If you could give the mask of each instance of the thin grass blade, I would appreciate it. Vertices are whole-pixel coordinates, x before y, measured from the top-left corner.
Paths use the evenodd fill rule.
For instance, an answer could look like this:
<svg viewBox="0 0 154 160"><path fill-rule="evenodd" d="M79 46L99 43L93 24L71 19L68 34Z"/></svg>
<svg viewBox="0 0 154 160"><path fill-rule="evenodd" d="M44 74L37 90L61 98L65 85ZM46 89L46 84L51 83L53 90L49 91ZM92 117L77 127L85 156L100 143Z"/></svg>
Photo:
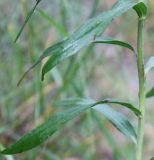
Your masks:
<svg viewBox="0 0 154 160"><path fill-rule="evenodd" d="M26 25L32 16L36 8L40 2L42 0L37 0L36 4L34 6L28 14L24 22L24 23L19 31L19 32L16 37L14 41L16 43L24 29Z"/></svg>

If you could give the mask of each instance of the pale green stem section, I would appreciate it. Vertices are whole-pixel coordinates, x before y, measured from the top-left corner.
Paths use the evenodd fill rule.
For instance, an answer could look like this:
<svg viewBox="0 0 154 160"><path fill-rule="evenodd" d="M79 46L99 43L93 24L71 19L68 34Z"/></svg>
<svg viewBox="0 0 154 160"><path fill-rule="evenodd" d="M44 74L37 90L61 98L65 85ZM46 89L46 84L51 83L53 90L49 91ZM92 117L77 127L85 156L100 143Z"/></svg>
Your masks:
<svg viewBox="0 0 154 160"><path fill-rule="evenodd" d="M142 114L140 118L139 116L138 123L137 141L136 156L136 160L142 160L143 141L144 135L144 127L145 111L145 91L144 86L145 82L144 71L144 19L139 19L138 24L138 35L137 50L138 54L137 55L138 74L139 80L139 104L140 110Z"/></svg>

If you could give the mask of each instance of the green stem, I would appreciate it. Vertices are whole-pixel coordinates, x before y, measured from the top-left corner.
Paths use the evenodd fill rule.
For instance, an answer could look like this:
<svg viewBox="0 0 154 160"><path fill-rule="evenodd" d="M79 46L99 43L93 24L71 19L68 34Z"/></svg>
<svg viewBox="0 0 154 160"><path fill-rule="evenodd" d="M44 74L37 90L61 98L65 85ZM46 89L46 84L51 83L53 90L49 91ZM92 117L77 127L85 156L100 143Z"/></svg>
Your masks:
<svg viewBox="0 0 154 160"><path fill-rule="evenodd" d="M145 110L145 91L144 86L145 82L144 71L144 19L140 19L139 17L138 24L138 33L137 50L138 53L137 56L138 74L139 80L139 104L140 110L142 114L140 118L139 116L138 123L137 141L136 156L136 160L142 160L142 152L143 146L144 132L144 128Z"/></svg>

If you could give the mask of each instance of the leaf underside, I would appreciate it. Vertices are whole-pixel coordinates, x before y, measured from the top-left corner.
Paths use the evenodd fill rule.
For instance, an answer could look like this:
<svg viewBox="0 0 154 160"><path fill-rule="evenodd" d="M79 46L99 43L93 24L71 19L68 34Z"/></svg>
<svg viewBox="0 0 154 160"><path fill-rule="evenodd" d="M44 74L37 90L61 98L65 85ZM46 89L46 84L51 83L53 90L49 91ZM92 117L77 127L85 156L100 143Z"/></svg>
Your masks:
<svg viewBox="0 0 154 160"><path fill-rule="evenodd" d="M14 154L23 152L31 149L39 145L47 139L67 122L80 115L80 114L88 109L93 108L98 111L104 114L105 117L119 130L134 142L136 142L136 134L133 127L130 123L126 118L120 114L113 111L106 105L103 104L106 103L111 103L116 104L115 100L112 101L111 99L107 101L108 100L103 100L99 102L96 102L90 99L70 99L61 104L64 105L66 104L74 107L63 112L56 113L53 115L46 121L41 125L30 132L24 136L16 142L0 153L5 154ZM117 104L119 104L125 107L130 109L136 114L136 110L131 108L135 108L131 105L128 107L128 103L117 101ZM137 112L141 112L139 111L137 111Z"/></svg>

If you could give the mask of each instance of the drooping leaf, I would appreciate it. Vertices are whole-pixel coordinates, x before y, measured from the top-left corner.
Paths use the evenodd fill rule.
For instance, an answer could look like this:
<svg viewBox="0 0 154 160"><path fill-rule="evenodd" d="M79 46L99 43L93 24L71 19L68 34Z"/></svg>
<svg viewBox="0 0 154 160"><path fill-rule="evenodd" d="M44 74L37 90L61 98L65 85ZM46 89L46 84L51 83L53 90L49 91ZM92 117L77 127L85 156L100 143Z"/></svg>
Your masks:
<svg viewBox="0 0 154 160"><path fill-rule="evenodd" d="M109 105L106 104L116 104L121 105L125 107L130 109L132 111L137 115L140 116L141 114L139 110L137 109L132 105L126 102L119 101L108 99L109 100L104 100L96 102L90 99L88 101L88 99L83 101L82 99L78 98L74 98L72 99L68 99L60 101L59 103L63 106L67 107L74 106L74 104L77 104L84 105L85 102L93 102L93 106L92 108L103 114L106 118L108 120L112 123L115 127L116 128L126 136L134 142L136 143L136 134L132 126L125 116L120 113L117 112L113 110L112 109Z"/></svg>
<svg viewBox="0 0 154 160"><path fill-rule="evenodd" d="M100 43L107 44L111 44L119 46L130 49L132 51L135 53L135 49L129 44L125 42L111 38L105 38L99 37L95 39L94 38L93 43Z"/></svg>
<svg viewBox="0 0 154 160"><path fill-rule="evenodd" d="M27 15L27 16L20 30L19 31L19 32L16 37L14 41L16 42L14 43L16 43L20 36L26 25L32 16L36 8L41 1L42 0L36 0L36 4L34 6Z"/></svg>
<svg viewBox="0 0 154 160"><path fill-rule="evenodd" d="M26 74L38 64L46 57L51 56L51 57L45 66L42 72L42 80L43 78L45 73L46 73L61 61L72 55L76 54L78 52L83 48L87 46L98 36L105 31L105 30L113 20L114 19L119 16L121 15L139 3L140 2L135 2L132 0L118 0L116 4L109 10L105 12L104 12L97 16L88 20L82 25L70 36L66 39L46 49L35 64L33 64L27 72L23 75L18 84L19 84ZM51 66L50 64L51 62Z"/></svg>
<svg viewBox="0 0 154 160"><path fill-rule="evenodd" d="M46 121L41 125L30 132L24 136L16 142L1 152L3 154L13 154L20 153L33 148L37 146L43 142L63 125L67 122L78 116L83 112L90 108L94 107L98 105L105 108L107 107L102 104L106 102L100 103L103 101L99 102L96 102L92 100L88 99L78 99L72 100L74 99L70 100L67 100L68 104L74 106L74 107L63 112L56 113L53 115ZM135 131L132 130L134 130L132 126L132 129L131 126L129 122L123 121L120 119L122 121L115 120L110 117L109 120L123 133L128 136L134 141L135 139ZM108 109L104 110L106 118L110 115L107 114L107 110ZM125 128L125 130L121 131L124 126L129 128ZM63 103L63 105L67 105L67 103ZM135 113L134 109L130 109ZM114 113L113 116L118 114ZM128 108L131 108L129 107L125 106ZM128 134L129 132L130 134L129 136ZM119 101L118 104L120 104Z"/></svg>
<svg viewBox="0 0 154 160"><path fill-rule="evenodd" d="M136 11L138 15L141 19L145 19L147 15L147 11L148 13L147 8L147 7L145 3L143 2L139 2L138 4L134 6L134 10Z"/></svg>
<svg viewBox="0 0 154 160"><path fill-rule="evenodd" d="M154 87L150 89L146 94L146 98L154 97Z"/></svg>
<svg viewBox="0 0 154 160"><path fill-rule="evenodd" d="M141 114L141 112L135 107L131 104L130 103L115 99L106 99L101 101L100 101L96 103L97 105L100 104L114 104L121 105L129 109L134 112L137 116L140 116Z"/></svg>
<svg viewBox="0 0 154 160"><path fill-rule="evenodd" d="M108 121L109 120L112 123L115 128L116 128L127 137L135 143L136 143L136 133L133 127L126 117L122 114L118 112L115 111L107 105L103 104L104 105L97 105L94 107L92 108L104 115Z"/></svg>
<svg viewBox="0 0 154 160"><path fill-rule="evenodd" d="M130 103L126 102L116 99L107 98L102 100L100 100L96 102L90 99L73 98L72 98L68 98L70 99L62 100L61 99L60 104L64 106L73 106L75 104L81 105L89 102L90 104L90 102L93 103L93 106L103 104L113 104L122 106L132 111L136 116L140 116L141 114L141 113L138 108L137 108Z"/></svg>
<svg viewBox="0 0 154 160"><path fill-rule="evenodd" d="M154 56L150 57L150 58L147 63L145 67L145 74L149 74L147 73L154 68Z"/></svg>

